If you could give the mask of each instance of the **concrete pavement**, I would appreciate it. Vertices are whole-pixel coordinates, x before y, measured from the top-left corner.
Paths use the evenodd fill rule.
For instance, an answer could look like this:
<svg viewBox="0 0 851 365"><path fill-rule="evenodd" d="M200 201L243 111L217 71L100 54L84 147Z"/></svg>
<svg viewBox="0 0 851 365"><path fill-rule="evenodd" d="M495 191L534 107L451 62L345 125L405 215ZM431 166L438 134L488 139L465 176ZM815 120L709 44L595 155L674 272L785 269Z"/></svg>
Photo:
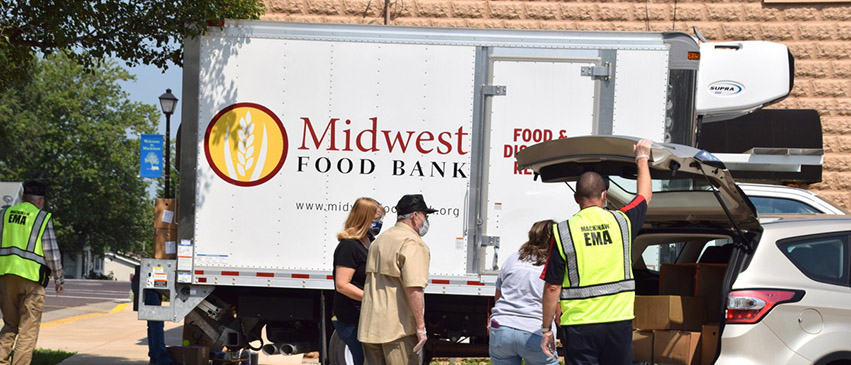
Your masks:
<svg viewBox="0 0 851 365"><path fill-rule="evenodd" d="M146 321L137 319L137 313L132 311L132 304L127 301L121 302L105 302L83 307L75 307L48 312L44 314L37 345L39 349L60 350L77 353L60 364L64 365L137 365L148 364L147 350ZM267 356L260 354L260 364L281 364L318 363L315 359L303 359L302 355L288 356ZM180 345L182 341L182 323L165 322L166 345Z"/></svg>
<svg viewBox="0 0 851 365"><path fill-rule="evenodd" d="M49 312L44 315L38 341L37 348L74 352L78 353L61 363L71 365L80 364L148 364L147 351L146 322L138 320L136 312L132 312L132 304L128 302L121 303L106 302L86 307L89 312L78 307ZM176 345L182 341L182 325L179 323L165 322L166 343ZM66 315L78 312L84 312L66 317Z"/></svg>

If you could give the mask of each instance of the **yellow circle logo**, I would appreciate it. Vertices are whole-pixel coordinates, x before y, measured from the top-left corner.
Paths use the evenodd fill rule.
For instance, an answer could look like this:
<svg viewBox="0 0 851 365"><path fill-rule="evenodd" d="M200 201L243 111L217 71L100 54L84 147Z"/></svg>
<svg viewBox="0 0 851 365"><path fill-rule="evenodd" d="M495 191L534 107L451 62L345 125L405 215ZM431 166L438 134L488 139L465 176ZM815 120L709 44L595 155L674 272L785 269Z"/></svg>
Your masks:
<svg viewBox="0 0 851 365"><path fill-rule="evenodd" d="M209 123L204 140L204 145L207 161L216 174L227 182L241 186L254 186L264 183L276 175L285 161L288 147L287 135L283 125L277 116L268 109L258 104L248 103L239 103L224 108Z"/></svg>

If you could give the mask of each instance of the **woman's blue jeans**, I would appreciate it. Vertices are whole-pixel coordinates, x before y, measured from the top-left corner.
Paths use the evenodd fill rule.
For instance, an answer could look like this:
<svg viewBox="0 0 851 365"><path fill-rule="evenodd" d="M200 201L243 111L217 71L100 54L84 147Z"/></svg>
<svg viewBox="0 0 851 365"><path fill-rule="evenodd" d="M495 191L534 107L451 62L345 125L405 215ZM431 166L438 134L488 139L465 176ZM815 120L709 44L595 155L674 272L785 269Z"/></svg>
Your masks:
<svg viewBox="0 0 851 365"><path fill-rule="evenodd" d="M542 338L540 335L504 326L497 328L490 328L489 343L489 351L491 359L493 365L520 365L523 359L527 365L557 365L558 361L551 357L546 356L541 348L541 342Z"/></svg>
<svg viewBox="0 0 851 365"><path fill-rule="evenodd" d="M346 324L337 320L332 320L332 323L337 332L337 336L346 344L352 356L355 365L364 365L364 354L362 344L357 338L358 326Z"/></svg>

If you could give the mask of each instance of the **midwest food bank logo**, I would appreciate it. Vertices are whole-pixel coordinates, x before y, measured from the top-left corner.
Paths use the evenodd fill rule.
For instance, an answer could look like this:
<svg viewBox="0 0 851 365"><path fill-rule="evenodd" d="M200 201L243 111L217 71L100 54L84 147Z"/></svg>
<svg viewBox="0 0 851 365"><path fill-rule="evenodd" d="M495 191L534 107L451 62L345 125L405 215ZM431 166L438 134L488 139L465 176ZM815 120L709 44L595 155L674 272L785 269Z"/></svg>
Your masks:
<svg viewBox="0 0 851 365"><path fill-rule="evenodd" d="M264 183L276 175L285 161L288 142L285 129L279 118L268 109L258 104L248 103L239 103L227 107L216 114L208 125L204 140L204 147L207 160L214 172L225 181L240 186L254 186Z"/></svg>

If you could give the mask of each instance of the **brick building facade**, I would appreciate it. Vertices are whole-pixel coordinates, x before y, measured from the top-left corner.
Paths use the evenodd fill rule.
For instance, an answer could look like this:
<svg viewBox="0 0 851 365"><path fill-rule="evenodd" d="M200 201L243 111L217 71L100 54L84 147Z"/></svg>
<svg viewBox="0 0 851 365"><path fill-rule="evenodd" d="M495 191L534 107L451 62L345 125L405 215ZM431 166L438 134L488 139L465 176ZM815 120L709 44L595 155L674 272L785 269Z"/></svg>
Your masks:
<svg viewBox="0 0 851 365"><path fill-rule="evenodd" d="M847 208L851 208L851 96L851 3L833 2L782 3L738 0L684 1L630 1L624 0L563 2L559 1L492 1L396 0L389 5L389 24L416 26L578 30L653 31L675 30L689 33L695 25L709 41L765 40L787 44L796 59L795 85L791 96L770 108L815 109L821 116L825 150L823 182L809 187ZM310 22L385 24L383 0L266 0L267 12L263 20Z"/></svg>

